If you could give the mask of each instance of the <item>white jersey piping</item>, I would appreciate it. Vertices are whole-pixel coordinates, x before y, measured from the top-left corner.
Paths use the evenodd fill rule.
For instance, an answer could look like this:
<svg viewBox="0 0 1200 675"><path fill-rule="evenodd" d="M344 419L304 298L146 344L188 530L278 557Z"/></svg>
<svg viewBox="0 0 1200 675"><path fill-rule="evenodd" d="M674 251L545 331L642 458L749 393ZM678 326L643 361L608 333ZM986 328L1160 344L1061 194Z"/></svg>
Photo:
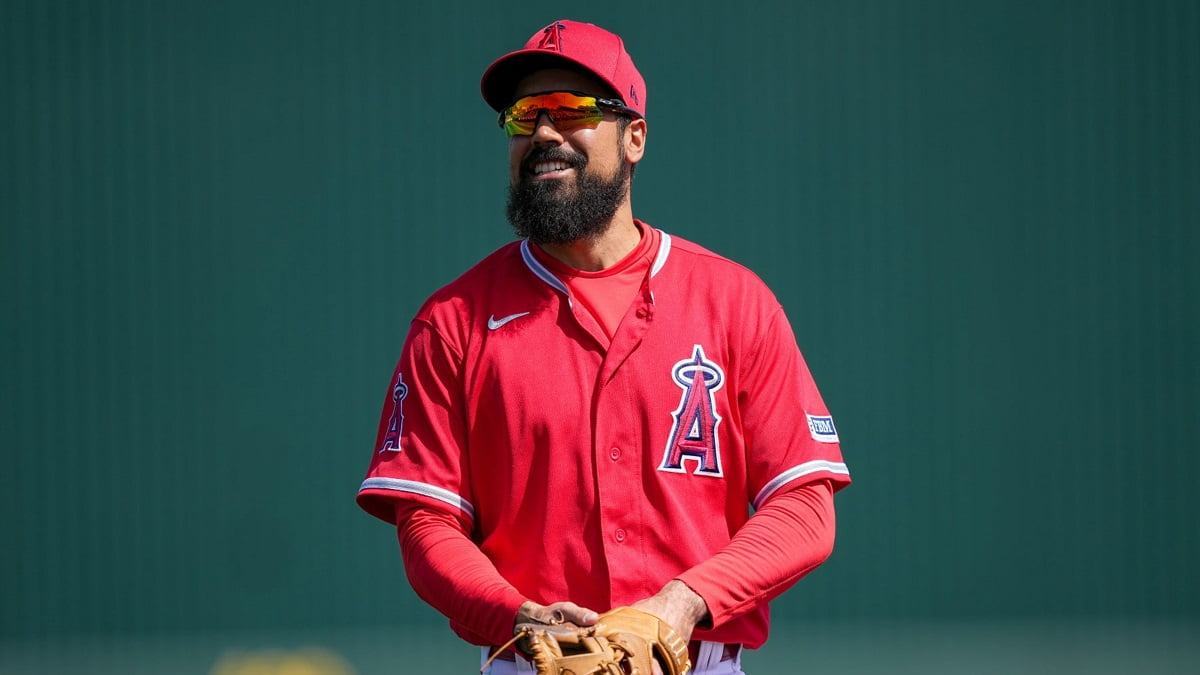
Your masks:
<svg viewBox="0 0 1200 675"><path fill-rule="evenodd" d="M662 269L666 262L669 255L672 243L670 235L659 229L660 237L660 245L650 272L650 276L653 277Z"/></svg>
<svg viewBox="0 0 1200 675"><path fill-rule="evenodd" d="M369 489L383 489L422 495L432 498L458 508L465 512L470 518L474 519L474 509L470 502L453 492L430 484L415 481L383 477L374 477L364 480L360 488L360 492Z"/></svg>
<svg viewBox="0 0 1200 675"><path fill-rule="evenodd" d="M803 477L819 472L827 472L849 476L848 467L843 463L821 460L813 460L793 467L782 472L763 487L753 501L753 506L757 511L771 495L786 484Z"/></svg>
<svg viewBox="0 0 1200 675"><path fill-rule="evenodd" d="M526 239L521 242L520 248L523 261L535 276L551 287L569 297L567 286L539 261L530 249L530 241ZM665 231L659 230L660 236L660 244L650 271L650 276L654 277L664 267L670 252L672 244L672 238Z"/></svg>
<svg viewBox="0 0 1200 675"><path fill-rule="evenodd" d="M528 239L521 241L521 254L525 263L534 274L544 282L565 295L569 295L567 287L544 266L534 255L530 250L530 244Z"/></svg>

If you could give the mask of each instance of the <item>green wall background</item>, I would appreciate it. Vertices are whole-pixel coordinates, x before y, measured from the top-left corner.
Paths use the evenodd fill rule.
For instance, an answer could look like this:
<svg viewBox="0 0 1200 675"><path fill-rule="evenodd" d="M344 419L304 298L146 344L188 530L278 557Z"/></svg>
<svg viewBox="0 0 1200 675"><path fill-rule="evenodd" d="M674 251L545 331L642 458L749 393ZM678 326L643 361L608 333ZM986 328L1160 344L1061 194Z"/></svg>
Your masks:
<svg viewBox="0 0 1200 675"><path fill-rule="evenodd" d="M838 497L839 541L833 559L774 604L782 626L847 640L828 626L973 625L978 622L1187 627L1199 622L1200 326L1200 5L1186 1L982 2L613 3L565 8L559 3L241 2L83 2L0 0L0 287L4 373L0 383L0 514L5 547L0 566L0 668L42 670L56 645L195 635L343 635L419 623L457 651L440 619L408 590L392 531L357 511L352 499L369 458L378 411L410 317L426 296L511 236L503 217L505 141L478 95L478 76L491 60L558 16L594 21L622 34L648 81L649 151L633 185L636 215L751 266L777 291L837 421L856 484Z"/></svg>

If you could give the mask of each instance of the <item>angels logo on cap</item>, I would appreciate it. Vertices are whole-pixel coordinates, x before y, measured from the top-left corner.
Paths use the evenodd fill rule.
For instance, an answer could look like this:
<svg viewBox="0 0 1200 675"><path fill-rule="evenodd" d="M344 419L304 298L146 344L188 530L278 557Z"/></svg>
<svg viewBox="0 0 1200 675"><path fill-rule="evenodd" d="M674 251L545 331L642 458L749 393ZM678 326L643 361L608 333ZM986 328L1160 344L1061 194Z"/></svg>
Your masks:
<svg viewBox="0 0 1200 675"><path fill-rule="evenodd" d="M536 48L551 50L562 51L561 44L561 31L566 30L566 26L560 22L555 22L542 30L543 35Z"/></svg>
<svg viewBox="0 0 1200 675"><path fill-rule="evenodd" d="M645 117L646 101L646 87L644 79L637 69L620 36L593 24L564 19L560 19L540 28L527 40L522 48L502 56L490 65L481 78L481 89L484 99L493 109L500 111L512 103L513 93L520 79L536 70L559 67L573 68L591 74L611 90L612 95L621 98L627 107L639 116Z"/></svg>

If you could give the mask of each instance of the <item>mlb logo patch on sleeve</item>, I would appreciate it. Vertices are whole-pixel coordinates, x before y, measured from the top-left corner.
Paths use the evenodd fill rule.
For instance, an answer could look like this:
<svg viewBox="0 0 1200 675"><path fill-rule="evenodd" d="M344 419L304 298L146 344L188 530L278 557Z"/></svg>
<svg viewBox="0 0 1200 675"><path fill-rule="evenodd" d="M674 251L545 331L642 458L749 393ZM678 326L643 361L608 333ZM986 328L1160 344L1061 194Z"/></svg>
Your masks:
<svg viewBox="0 0 1200 675"><path fill-rule="evenodd" d="M825 443L838 443L839 439L831 416L817 416L806 413L807 420L811 435L814 440Z"/></svg>

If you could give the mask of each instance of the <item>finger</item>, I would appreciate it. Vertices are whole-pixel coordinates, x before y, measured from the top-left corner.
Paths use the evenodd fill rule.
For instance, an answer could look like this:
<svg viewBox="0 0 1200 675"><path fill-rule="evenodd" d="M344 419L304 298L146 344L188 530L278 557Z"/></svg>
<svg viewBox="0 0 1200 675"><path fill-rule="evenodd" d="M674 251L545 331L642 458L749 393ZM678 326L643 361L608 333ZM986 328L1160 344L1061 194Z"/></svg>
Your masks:
<svg viewBox="0 0 1200 675"><path fill-rule="evenodd" d="M545 624L551 623L553 611L549 606L536 605L529 608L527 615L531 622Z"/></svg>
<svg viewBox="0 0 1200 675"><path fill-rule="evenodd" d="M517 632L525 630L524 636L517 642L528 651L527 645L531 641L537 639L543 639L547 636L557 641L566 639L572 636L578 636L581 630L587 630L568 622L560 625L553 625L528 623L517 625Z"/></svg>
<svg viewBox="0 0 1200 675"><path fill-rule="evenodd" d="M524 612L524 618L528 619L528 622L549 625L563 624L566 620L564 613L559 607L562 603L553 603L550 605L541 605L530 602Z"/></svg>
<svg viewBox="0 0 1200 675"><path fill-rule="evenodd" d="M554 623L573 623L580 626L589 626L595 624L598 619L598 614L594 611L580 606L572 602L565 601L551 604L548 608L555 613L553 618L559 619Z"/></svg>
<svg viewBox="0 0 1200 675"><path fill-rule="evenodd" d="M562 602L557 602L546 606L537 614L536 618L541 622L552 625L557 625L565 622L565 615L561 608Z"/></svg>

